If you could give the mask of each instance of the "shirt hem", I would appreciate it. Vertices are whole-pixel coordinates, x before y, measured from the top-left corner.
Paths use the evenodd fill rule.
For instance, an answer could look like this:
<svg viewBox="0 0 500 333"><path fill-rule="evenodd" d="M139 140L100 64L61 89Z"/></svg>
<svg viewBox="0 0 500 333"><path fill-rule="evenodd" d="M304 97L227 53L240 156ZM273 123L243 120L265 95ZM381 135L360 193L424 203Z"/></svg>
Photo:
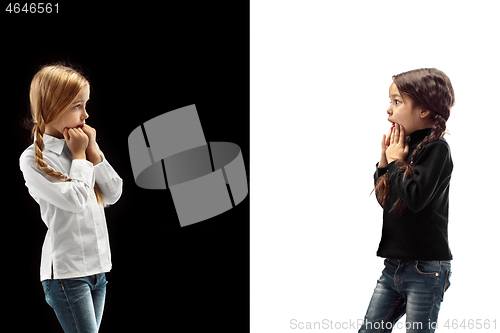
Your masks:
<svg viewBox="0 0 500 333"><path fill-rule="evenodd" d="M432 257L417 255L409 255L393 254L383 253L377 252L377 256L383 258L387 258L399 260L428 261L449 261L453 260L453 256L432 256Z"/></svg>
<svg viewBox="0 0 500 333"><path fill-rule="evenodd" d="M77 278L104 273L107 273L111 271L111 268L107 269L102 269L83 273L83 272L59 275L54 272L54 277L53 279L64 279ZM47 276L42 276L40 277L40 281L48 280L52 279L49 273L49 275Z"/></svg>

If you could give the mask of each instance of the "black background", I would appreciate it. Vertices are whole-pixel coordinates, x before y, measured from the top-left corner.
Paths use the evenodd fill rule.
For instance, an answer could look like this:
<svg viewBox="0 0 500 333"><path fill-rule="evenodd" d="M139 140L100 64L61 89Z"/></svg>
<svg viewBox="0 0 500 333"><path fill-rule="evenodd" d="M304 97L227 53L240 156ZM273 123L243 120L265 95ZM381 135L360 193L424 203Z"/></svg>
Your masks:
<svg viewBox="0 0 500 333"><path fill-rule="evenodd" d="M29 114L29 84L40 65L57 61L67 61L80 67L91 82L88 124L97 130L98 143L109 161L124 181L122 197L115 205L105 208L111 245L113 268L107 275L108 285L105 310L100 332L132 332L171 331L190 332L207 329L223 332L249 332L249 196L240 204L226 213L187 227L180 227L169 191L145 190L135 185L128 155L127 139L130 132L142 123L160 114L191 104L196 104L206 140L234 142L240 146L249 177L249 1L219 2L185 2L184 6L154 3L136 3L104 6L85 3L59 4L59 14L9 14L4 11L8 3L1 3L1 110L3 133L3 176L7 178L3 203L2 232L2 255L3 299L8 311L1 314L5 324L13 325L19 332L62 332L53 311L45 302L39 276L41 249L46 230L36 203L29 195L18 165L19 156L31 142L29 131L22 128L23 119Z"/></svg>

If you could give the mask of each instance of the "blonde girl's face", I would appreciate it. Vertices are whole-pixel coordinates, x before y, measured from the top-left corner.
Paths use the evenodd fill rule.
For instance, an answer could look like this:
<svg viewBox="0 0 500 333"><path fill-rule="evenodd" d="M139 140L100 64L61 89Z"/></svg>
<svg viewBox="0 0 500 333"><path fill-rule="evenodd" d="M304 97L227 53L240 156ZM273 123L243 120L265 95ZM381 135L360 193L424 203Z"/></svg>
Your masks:
<svg viewBox="0 0 500 333"><path fill-rule="evenodd" d="M390 87L389 91L389 95L391 102L390 107L386 110L389 115L388 119L392 124L397 123L403 126L405 130L405 134L408 135L412 133L419 128L419 115L420 113L418 109L414 107L413 100L409 96L405 94L404 98L393 81Z"/></svg>
<svg viewBox="0 0 500 333"><path fill-rule="evenodd" d="M90 98L90 89L89 85L85 85L87 86L82 87L78 94L72 102L68 109L54 122L46 126L46 133L59 138L63 138L63 133L65 128L74 128L83 125L85 121L89 116L86 110L86 104Z"/></svg>

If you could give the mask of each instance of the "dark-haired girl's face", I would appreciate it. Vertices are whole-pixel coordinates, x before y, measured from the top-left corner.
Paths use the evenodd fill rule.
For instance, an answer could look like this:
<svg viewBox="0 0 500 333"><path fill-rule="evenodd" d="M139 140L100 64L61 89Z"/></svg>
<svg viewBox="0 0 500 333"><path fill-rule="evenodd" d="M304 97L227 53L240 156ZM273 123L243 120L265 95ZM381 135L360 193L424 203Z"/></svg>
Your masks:
<svg viewBox="0 0 500 333"><path fill-rule="evenodd" d="M421 128L422 124L421 123L420 112L419 108L414 107L414 103L410 96L400 93L395 83L392 83L389 90L389 95L391 102L390 106L387 111L389 115L388 119L392 124L396 123L404 126L405 134L408 135Z"/></svg>

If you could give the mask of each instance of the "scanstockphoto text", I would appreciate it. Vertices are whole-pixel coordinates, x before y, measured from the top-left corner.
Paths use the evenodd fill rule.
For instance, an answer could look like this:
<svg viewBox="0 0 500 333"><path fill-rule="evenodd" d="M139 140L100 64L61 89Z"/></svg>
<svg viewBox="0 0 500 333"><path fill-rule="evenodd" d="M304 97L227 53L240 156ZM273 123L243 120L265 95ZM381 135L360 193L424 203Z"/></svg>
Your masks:
<svg viewBox="0 0 500 333"><path fill-rule="evenodd" d="M370 322L363 319L351 319L342 321L329 319L324 319L317 321L308 321L296 319L290 319L289 324L289 328L293 330L337 330L341 329L350 330L359 330L364 323L367 328L380 329L391 329L395 328L402 329L426 329L424 328L459 330L461 329L466 330L497 330L497 319L448 319L443 323L428 321L430 322L424 323L420 322L408 323L401 321L394 324L390 322Z"/></svg>
<svg viewBox="0 0 500 333"><path fill-rule="evenodd" d="M393 325L392 322L371 322L361 319L351 319L344 321L339 321L328 319L323 319L320 321L302 321L295 319L290 319L290 328L300 330L317 330L321 329L326 330L338 330L342 329L349 330L359 330L364 323L368 329L385 329L402 328L421 329L425 327L437 328L437 323L407 323L399 322Z"/></svg>

